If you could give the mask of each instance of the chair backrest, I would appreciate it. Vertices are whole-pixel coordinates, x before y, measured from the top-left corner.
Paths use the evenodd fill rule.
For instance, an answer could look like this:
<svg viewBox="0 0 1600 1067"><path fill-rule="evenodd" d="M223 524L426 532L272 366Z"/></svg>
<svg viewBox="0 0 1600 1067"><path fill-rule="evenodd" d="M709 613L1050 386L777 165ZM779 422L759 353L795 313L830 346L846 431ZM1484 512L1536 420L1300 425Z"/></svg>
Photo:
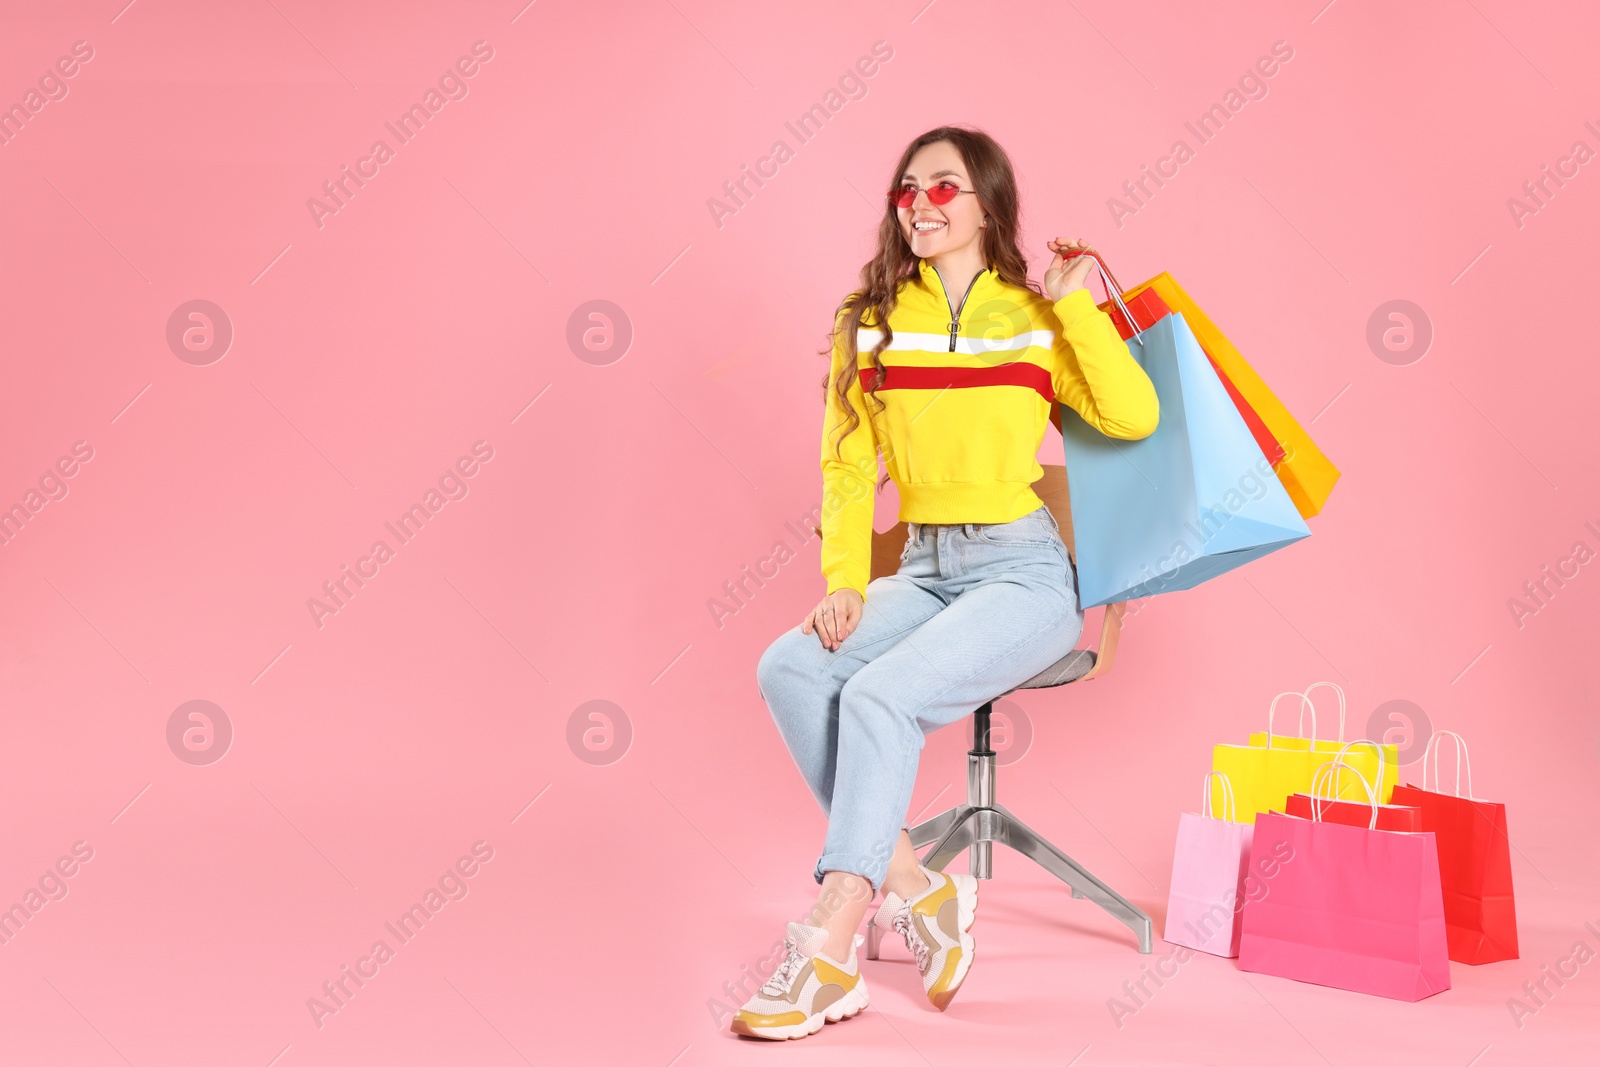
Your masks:
<svg viewBox="0 0 1600 1067"><path fill-rule="evenodd" d="M1069 555L1075 561L1075 546L1066 469L1064 465L1040 464L1044 474L1031 487L1056 520ZM908 522L900 521L885 532L872 532L872 554L868 581L899 571L899 558L909 535ZM1106 606L1101 628L1100 642L1093 668L1077 680L1085 681L1111 671L1117 652L1126 603L1118 602ZM1058 406L1052 410L1052 420L1060 427ZM813 527L814 532L821 536L820 528Z"/></svg>

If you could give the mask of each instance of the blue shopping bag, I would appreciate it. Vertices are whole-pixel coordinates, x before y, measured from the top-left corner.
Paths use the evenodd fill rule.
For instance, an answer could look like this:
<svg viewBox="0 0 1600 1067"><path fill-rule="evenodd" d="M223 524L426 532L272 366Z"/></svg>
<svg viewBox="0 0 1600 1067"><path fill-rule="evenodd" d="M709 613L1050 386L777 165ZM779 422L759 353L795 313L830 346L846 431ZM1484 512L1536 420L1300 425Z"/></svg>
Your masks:
<svg viewBox="0 0 1600 1067"><path fill-rule="evenodd" d="M1081 604L1085 608L1190 588L1311 534L1181 313L1170 313L1125 342L1154 384L1160 407L1159 427L1149 437L1132 441L1112 438L1091 427L1075 411L1062 404L1062 426ZM1121 306L1116 287L1107 281L1108 294Z"/></svg>

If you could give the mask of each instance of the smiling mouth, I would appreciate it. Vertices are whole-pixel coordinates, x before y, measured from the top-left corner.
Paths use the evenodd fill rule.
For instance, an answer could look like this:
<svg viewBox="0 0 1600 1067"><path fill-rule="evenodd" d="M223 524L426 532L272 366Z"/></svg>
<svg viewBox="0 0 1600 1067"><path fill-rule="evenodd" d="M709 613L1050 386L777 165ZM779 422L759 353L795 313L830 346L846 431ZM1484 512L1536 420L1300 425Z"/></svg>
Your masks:
<svg viewBox="0 0 1600 1067"><path fill-rule="evenodd" d="M946 227L947 223L930 220L920 220L913 223L912 229L916 233L930 233L939 231Z"/></svg>

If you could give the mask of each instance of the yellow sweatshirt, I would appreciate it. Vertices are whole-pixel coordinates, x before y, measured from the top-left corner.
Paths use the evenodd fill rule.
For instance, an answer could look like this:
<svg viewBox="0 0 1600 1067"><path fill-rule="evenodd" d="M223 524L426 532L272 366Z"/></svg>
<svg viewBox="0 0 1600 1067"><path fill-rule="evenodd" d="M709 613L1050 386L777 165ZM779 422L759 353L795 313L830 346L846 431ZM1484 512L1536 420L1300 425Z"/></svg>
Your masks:
<svg viewBox="0 0 1600 1067"><path fill-rule="evenodd" d="M848 586L866 596L879 451L900 495L899 520L923 523L1002 523L1024 516L1043 504L1030 486L1044 474L1036 459L1054 400L1059 400L1107 436L1131 440L1150 436L1158 424L1158 400L1152 383L1087 289L1074 290L1057 301L1004 281L989 267L978 273L964 295L948 295L936 267L920 259L918 275L902 284L890 321L895 337L880 356L881 376L870 379L858 362L847 394L861 421L834 452L834 443L847 416L833 385L844 368L843 309L837 319L821 452L823 483L821 566L829 593ZM869 352L881 338L881 331L864 322L857 339L858 352ZM870 410L862 389L875 383L884 411Z"/></svg>

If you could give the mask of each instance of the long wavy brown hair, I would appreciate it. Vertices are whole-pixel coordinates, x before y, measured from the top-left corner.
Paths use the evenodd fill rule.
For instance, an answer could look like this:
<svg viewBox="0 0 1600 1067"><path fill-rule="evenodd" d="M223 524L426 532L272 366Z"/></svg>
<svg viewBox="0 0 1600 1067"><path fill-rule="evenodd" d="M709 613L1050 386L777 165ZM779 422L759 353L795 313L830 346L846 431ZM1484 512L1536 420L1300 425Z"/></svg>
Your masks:
<svg viewBox="0 0 1600 1067"><path fill-rule="evenodd" d="M981 230L981 248L985 261L1004 282L1040 293L1039 287L1028 279L1028 264L1018 245L1019 200L1014 172L1007 154L992 137L978 129L946 125L925 132L906 146L884 190L885 214L879 225L876 254L860 270L861 287L848 295L835 312L836 329L843 334L844 372L831 382L832 369L823 376L822 387L835 389L847 417L833 447L839 456L842 442L862 421L847 397L858 365L873 388L863 390L880 412L886 405L874 394L880 382L880 355L892 341L893 333L888 324L902 283L918 276L918 258L912 254L900 229L895 207L886 199L890 189L897 188L914 154L929 143L949 142L960 155L973 182L988 224ZM857 330L863 325L881 325L882 338L869 353L858 353ZM829 333L829 347L819 353L829 358L840 333Z"/></svg>

